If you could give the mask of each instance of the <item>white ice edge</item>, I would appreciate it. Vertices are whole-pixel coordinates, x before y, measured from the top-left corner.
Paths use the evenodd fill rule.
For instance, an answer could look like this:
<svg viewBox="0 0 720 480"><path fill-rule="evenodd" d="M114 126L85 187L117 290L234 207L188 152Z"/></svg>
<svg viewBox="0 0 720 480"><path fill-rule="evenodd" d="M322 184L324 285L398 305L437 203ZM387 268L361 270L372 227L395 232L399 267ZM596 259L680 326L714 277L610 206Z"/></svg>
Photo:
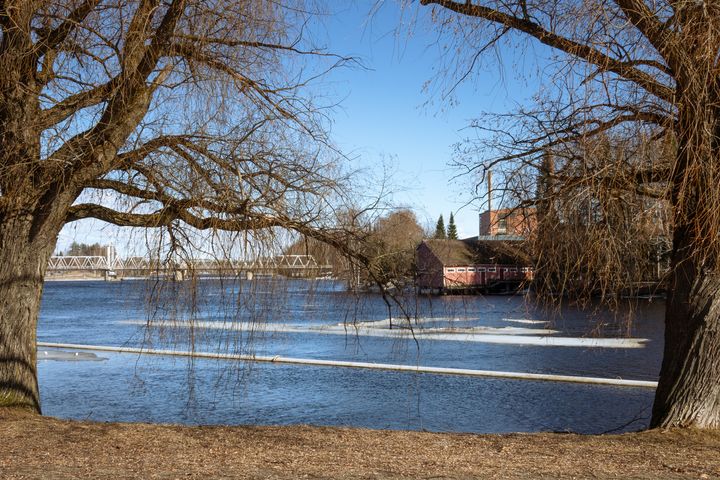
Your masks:
<svg viewBox="0 0 720 480"><path fill-rule="evenodd" d="M173 356L189 356L197 358L206 358L284 364L316 366L338 367L434 374L525 380L562 382L631 387L657 388L657 382L649 381L578 376L480 370L453 368L361 362L310 359L276 356L262 356L235 354L166 350L90 345L37 342L37 346L52 348L67 348L98 351Z"/></svg>
<svg viewBox="0 0 720 480"><path fill-rule="evenodd" d="M393 319L387 318L380 320L366 320L353 322L353 324L358 326L379 327L388 327L391 323L395 326L400 325L414 325L437 322L446 322L450 323L455 322L461 322L477 320L477 316L469 316L435 317L429 316L431 317L412 317L408 320L404 317L397 317ZM337 325L343 325L342 323Z"/></svg>
<svg viewBox="0 0 720 480"><path fill-rule="evenodd" d="M505 327L499 330L488 327L482 331L473 331L464 334L462 329L457 329L454 333L424 332L419 329L412 331L405 329L394 330L362 327L351 325L344 326L332 325L312 328L283 324L258 324L204 321L187 322L183 321L167 321L153 324L165 328L193 328L274 333L276 332L331 335L354 335L372 337L415 339L445 341L475 342L497 344L602 348L643 348L647 339L637 338L551 337L547 335L556 331L533 329L520 329L513 327ZM136 325L146 325L147 322L139 320L125 320L118 323Z"/></svg>
<svg viewBox="0 0 720 480"><path fill-rule="evenodd" d="M546 321L530 319L522 319L506 318L502 318L503 321L508 322L518 323L525 324L547 324L548 322Z"/></svg>
<svg viewBox="0 0 720 480"><path fill-rule="evenodd" d="M107 358L99 357L93 353L83 352L70 352L62 350L38 350L37 355L38 360L68 361L72 362L89 361L94 362L107 360Z"/></svg>

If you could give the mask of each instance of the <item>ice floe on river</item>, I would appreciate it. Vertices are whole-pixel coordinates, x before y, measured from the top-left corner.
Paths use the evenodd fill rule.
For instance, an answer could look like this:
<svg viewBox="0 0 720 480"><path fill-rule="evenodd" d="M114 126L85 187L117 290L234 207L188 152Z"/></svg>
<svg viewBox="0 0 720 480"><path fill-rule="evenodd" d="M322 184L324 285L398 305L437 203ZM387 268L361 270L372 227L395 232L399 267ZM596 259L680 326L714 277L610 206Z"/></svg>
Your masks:
<svg viewBox="0 0 720 480"><path fill-rule="evenodd" d="M97 356L96 354L90 352L58 350L54 349L43 349L37 351L38 360L69 361L73 362L86 361L105 361L107 358Z"/></svg>
<svg viewBox="0 0 720 480"><path fill-rule="evenodd" d="M296 334L345 335L368 337L411 339L426 341L445 341L474 342L494 344L606 348L642 348L648 340L639 338L553 337L558 331L542 328L506 327L452 327L409 328L408 324L395 325L391 330L389 320L345 324L302 326L278 323L239 323L224 321L187 321L167 320L154 322L154 326L166 328L184 328L263 332L272 333L279 332ZM126 320L119 323L146 326L147 322L140 320Z"/></svg>

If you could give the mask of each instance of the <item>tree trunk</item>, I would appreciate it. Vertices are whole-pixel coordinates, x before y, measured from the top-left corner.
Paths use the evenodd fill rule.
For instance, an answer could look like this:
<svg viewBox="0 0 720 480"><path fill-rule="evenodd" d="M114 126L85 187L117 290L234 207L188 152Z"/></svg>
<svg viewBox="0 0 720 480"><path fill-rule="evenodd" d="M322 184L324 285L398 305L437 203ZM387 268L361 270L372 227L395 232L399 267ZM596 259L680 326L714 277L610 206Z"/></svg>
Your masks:
<svg viewBox="0 0 720 480"><path fill-rule="evenodd" d="M672 180L673 236L673 248L671 262L671 279L666 306L664 355L651 423L652 427L679 427L720 428L720 250L717 245L719 225L714 216L720 200L717 182L720 174L720 111L716 107L720 92L704 88L705 82L685 80L681 78L679 91L678 134L677 157ZM703 78L701 74L692 71L688 78Z"/></svg>
<svg viewBox="0 0 720 480"><path fill-rule="evenodd" d="M703 270L690 258L685 258L683 252L689 248L687 244L688 236L679 228L674 235L673 276L666 305L664 354L659 383L653 408L651 427L681 427L720 428L720 274Z"/></svg>
<svg viewBox="0 0 720 480"><path fill-rule="evenodd" d="M0 280L0 406L30 409L40 413L40 402L37 379L36 354L36 330L45 273L48 261L55 246L57 235L41 235L33 231L33 216L19 214L0 218Z"/></svg>

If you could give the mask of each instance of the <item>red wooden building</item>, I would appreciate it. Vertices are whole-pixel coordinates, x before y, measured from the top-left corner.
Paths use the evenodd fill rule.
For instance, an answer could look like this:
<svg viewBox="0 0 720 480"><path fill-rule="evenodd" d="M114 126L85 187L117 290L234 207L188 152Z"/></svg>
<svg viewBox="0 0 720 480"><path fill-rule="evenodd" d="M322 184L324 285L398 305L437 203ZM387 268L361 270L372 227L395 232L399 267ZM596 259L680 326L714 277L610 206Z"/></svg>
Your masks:
<svg viewBox="0 0 720 480"><path fill-rule="evenodd" d="M417 269L417 285L420 291L429 293L502 292L514 291L532 279L532 269L528 258L522 252L516 242L481 242L474 238L465 240L444 240L436 239L424 240L416 249Z"/></svg>

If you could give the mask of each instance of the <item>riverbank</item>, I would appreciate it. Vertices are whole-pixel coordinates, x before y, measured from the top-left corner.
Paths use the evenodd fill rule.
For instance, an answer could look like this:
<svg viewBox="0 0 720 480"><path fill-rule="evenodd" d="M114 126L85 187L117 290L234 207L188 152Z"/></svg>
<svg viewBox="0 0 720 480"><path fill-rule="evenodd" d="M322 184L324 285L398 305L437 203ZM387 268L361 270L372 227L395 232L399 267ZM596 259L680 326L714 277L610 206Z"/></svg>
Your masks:
<svg viewBox="0 0 720 480"><path fill-rule="evenodd" d="M97 281L107 281L104 277L100 275L94 275L83 273L79 273L77 274L48 275L46 275L43 282L74 282Z"/></svg>
<svg viewBox="0 0 720 480"><path fill-rule="evenodd" d="M655 431L617 435L587 436L568 434L473 435L296 426L286 427L190 427L164 425L103 423L68 421L0 409L0 429L3 447L0 451L0 476L5 479L136 478L337 478L604 478L720 478L720 433L689 430Z"/></svg>

